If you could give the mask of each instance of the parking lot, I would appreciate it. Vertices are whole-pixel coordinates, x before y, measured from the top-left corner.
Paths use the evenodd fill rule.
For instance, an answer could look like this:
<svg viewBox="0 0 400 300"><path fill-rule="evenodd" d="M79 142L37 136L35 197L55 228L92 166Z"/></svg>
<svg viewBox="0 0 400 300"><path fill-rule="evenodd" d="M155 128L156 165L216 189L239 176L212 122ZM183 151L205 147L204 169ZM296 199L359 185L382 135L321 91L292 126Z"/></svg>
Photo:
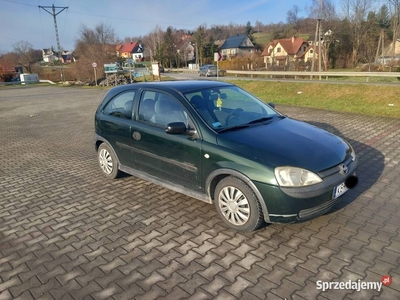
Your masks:
<svg viewBox="0 0 400 300"><path fill-rule="evenodd" d="M343 196L342 201L331 213L304 223L287 225L273 224L250 234L242 234L224 227L213 206L130 176L112 181L106 180L99 169L93 144L93 118L95 110L106 90L65 87L22 87L0 88L0 299L250 299L400 299L400 119L392 119L277 105L277 109L291 117L305 121L345 138L354 146L360 163L358 186ZM389 275L392 282L379 289L336 289L334 284L324 291L320 287L331 282L366 284L382 282L382 277Z"/></svg>

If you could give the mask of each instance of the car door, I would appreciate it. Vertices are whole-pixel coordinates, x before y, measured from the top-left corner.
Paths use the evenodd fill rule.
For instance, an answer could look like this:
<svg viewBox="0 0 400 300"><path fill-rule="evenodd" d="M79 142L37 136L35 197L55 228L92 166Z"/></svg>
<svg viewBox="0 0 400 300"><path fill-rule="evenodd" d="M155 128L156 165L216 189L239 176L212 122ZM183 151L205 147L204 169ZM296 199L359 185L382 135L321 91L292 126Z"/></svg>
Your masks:
<svg viewBox="0 0 400 300"><path fill-rule="evenodd" d="M138 169L159 179L181 185L187 188L198 191L201 189L200 179L201 157L201 142L197 133L191 135L187 134L170 134L166 133L165 128L167 123L182 121L194 133L195 131L194 125L184 107L175 97L157 91L147 90L143 90L139 102L137 122L132 129L132 145L134 160ZM163 101L169 105L171 107L161 107ZM168 109L175 109L180 111L169 112Z"/></svg>
<svg viewBox="0 0 400 300"><path fill-rule="evenodd" d="M114 150L119 160L120 164L131 167L134 167L134 161L132 157L132 153L130 148L131 142L132 109L133 107L136 90L128 90L114 96L104 107L102 111L102 117L97 120L97 125L101 136L108 141Z"/></svg>

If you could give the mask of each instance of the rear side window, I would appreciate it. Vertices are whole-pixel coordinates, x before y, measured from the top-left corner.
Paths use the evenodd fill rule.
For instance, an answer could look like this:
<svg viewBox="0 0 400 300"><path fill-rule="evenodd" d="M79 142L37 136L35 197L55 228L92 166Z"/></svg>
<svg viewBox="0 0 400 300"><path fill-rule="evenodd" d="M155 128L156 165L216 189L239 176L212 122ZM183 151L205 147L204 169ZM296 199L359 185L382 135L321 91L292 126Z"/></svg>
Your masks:
<svg viewBox="0 0 400 300"><path fill-rule="evenodd" d="M112 116L119 118L127 119L131 119L132 118L132 114L133 102L135 95L135 91L129 91L117 95L109 101L105 107L104 106L103 112L104 114Z"/></svg>

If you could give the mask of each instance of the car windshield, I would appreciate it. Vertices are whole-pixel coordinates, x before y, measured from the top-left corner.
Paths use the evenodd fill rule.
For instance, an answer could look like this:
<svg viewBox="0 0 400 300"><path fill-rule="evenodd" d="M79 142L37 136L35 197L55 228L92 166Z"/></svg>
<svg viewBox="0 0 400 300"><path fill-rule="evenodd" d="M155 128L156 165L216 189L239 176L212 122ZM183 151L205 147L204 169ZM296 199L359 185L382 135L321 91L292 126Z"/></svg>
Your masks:
<svg viewBox="0 0 400 300"><path fill-rule="evenodd" d="M188 100L207 124L212 128L218 132L223 132L232 129L236 129L245 128L251 125L260 123L261 124L281 115L268 105L237 86L226 86L228 87L210 88L193 92L185 93L185 95Z"/></svg>

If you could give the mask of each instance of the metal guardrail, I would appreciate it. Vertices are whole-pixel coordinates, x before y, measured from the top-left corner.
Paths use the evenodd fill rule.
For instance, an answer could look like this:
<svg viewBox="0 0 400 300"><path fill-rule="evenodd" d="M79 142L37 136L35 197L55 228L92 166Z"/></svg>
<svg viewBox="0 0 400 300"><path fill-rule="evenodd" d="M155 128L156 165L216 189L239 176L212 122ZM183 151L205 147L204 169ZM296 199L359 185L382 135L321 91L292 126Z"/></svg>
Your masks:
<svg viewBox="0 0 400 300"><path fill-rule="evenodd" d="M333 77L400 77L400 72L333 72L311 72L303 71L305 72L297 71L245 71L227 70L227 75L247 75L252 77L256 75L260 76L261 75L268 77L269 75L272 79L275 76L281 76L302 77L326 77L324 78Z"/></svg>
<svg viewBox="0 0 400 300"><path fill-rule="evenodd" d="M333 71L325 72L319 72L297 71L259 71L249 70L245 71L235 70L219 70L224 71L226 76L232 76L245 75L251 77L257 76L261 76L273 78L277 76L282 77L294 77L296 80L298 77L305 78L309 78L313 77L323 79L321 78L338 77L383 77L400 78L400 72L337 72ZM181 68L179 69L172 69L168 71L173 72L186 73L197 74L199 71L195 69L189 69Z"/></svg>

